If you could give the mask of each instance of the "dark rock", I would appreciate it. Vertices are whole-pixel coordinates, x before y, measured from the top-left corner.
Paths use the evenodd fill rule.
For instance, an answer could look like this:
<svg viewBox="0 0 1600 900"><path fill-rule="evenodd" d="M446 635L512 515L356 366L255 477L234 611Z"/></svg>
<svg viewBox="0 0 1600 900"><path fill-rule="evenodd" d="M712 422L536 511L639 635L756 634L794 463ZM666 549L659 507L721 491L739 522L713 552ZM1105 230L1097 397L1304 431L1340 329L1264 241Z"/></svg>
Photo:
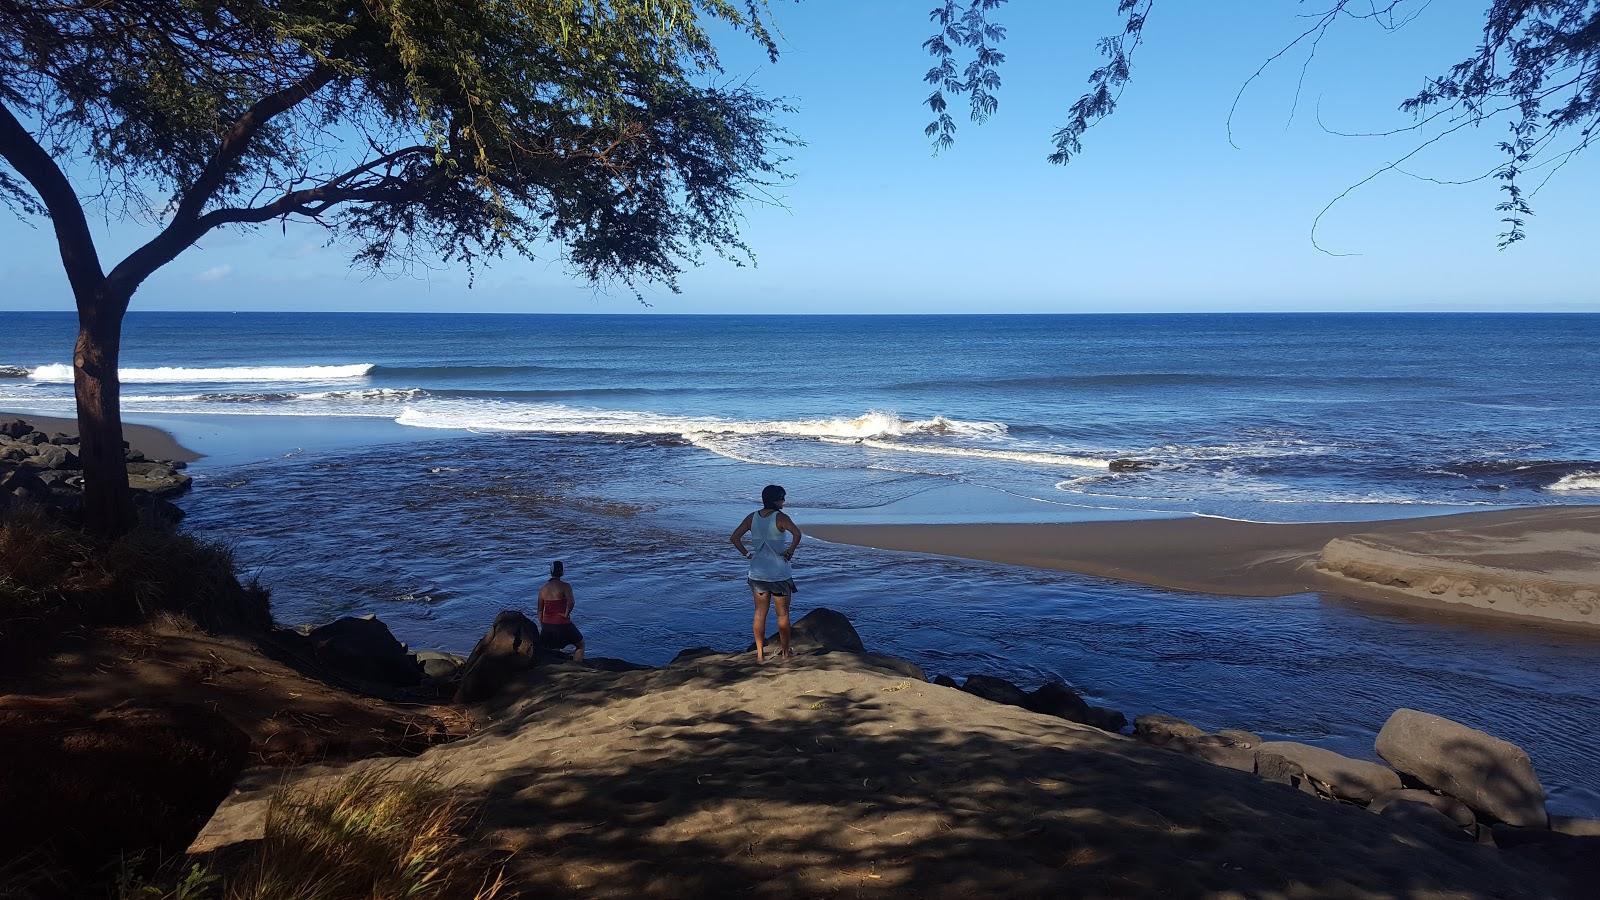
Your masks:
<svg viewBox="0 0 1600 900"><path fill-rule="evenodd" d="M0 436L12 439L19 439L33 431L32 426L24 420L16 419L0 423Z"/></svg>
<svg viewBox="0 0 1600 900"><path fill-rule="evenodd" d="M1405 800L1397 800L1385 804L1379 814L1382 818L1441 834L1456 840L1470 840L1470 835L1447 815L1431 805Z"/></svg>
<svg viewBox="0 0 1600 900"><path fill-rule="evenodd" d="M1437 810L1451 820L1458 827L1464 829L1472 828L1476 823L1476 817L1468 807L1456 799L1424 790L1409 789L1387 792L1375 798L1368 810L1375 813L1382 813L1387 806L1396 803L1415 803L1425 805Z"/></svg>
<svg viewBox="0 0 1600 900"><path fill-rule="evenodd" d="M969 675L962 687L964 691L994 702L1021 707L1026 707L1028 695L1012 682L999 678L981 675Z"/></svg>
<svg viewBox="0 0 1600 900"><path fill-rule="evenodd" d="M60 871L90 875L145 853L150 860L163 860L183 851L222 800L248 760L250 739L220 715L198 706L156 703L100 709L68 699L0 697L0 794L5 808L0 815L0 841L9 859L20 859L31 853L52 854L65 866ZM87 892L68 890L66 896L92 896Z"/></svg>
<svg viewBox="0 0 1600 900"><path fill-rule="evenodd" d="M0 377L13 378L26 378L29 374L29 370L20 366L4 365L0 367Z"/></svg>
<svg viewBox="0 0 1600 900"><path fill-rule="evenodd" d="M791 627L791 642L794 647L804 644L829 650L841 650L864 652L865 648L858 634L847 616L830 608L818 607L793 621ZM775 633L767 638L766 643L769 648L778 647L779 636ZM753 652L755 644L750 644L746 652Z"/></svg>
<svg viewBox="0 0 1600 900"><path fill-rule="evenodd" d="M538 659L538 630L534 623L519 611L507 610L497 614L488 633L479 641L465 664L455 698L456 703L474 702L492 696L519 673L533 665Z"/></svg>
<svg viewBox="0 0 1600 900"><path fill-rule="evenodd" d="M22 468L0 471L0 494L37 503L47 503L51 498L50 488L32 471Z"/></svg>
<svg viewBox="0 0 1600 900"><path fill-rule="evenodd" d="M145 454L141 451L136 449L127 449L124 454L126 462L145 462L147 458Z"/></svg>
<svg viewBox="0 0 1600 900"><path fill-rule="evenodd" d="M601 657L586 657L582 664L590 668L601 671L616 672L644 671L653 669L654 667L617 658Z"/></svg>
<svg viewBox="0 0 1600 900"><path fill-rule="evenodd" d="M1410 709L1397 709L1377 736L1376 752L1398 770L1422 784L1456 798L1484 816L1512 825L1543 828L1549 825L1545 793L1526 752L1516 745L1439 716Z"/></svg>
<svg viewBox="0 0 1600 900"><path fill-rule="evenodd" d="M72 435L57 433L50 438L50 443L61 446L77 446L80 442L80 438L76 435Z"/></svg>
<svg viewBox="0 0 1600 900"><path fill-rule="evenodd" d="M369 617L345 617L312 630L308 636L314 657L321 664L341 674L364 681L397 686L411 686L420 683L422 672L415 660L379 619Z"/></svg>
<svg viewBox="0 0 1600 900"><path fill-rule="evenodd" d="M75 469L81 467L77 455L62 447L47 443L36 446L34 454L22 461L24 465L42 469Z"/></svg>
<svg viewBox="0 0 1600 900"><path fill-rule="evenodd" d="M1110 460L1109 470L1113 472L1131 472L1144 471L1154 468L1154 463L1142 460L1127 458Z"/></svg>
<svg viewBox="0 0 1600 900"><path fill-rule="evenodd" d="M426 677L437 680L444 680L452 678L458 674L465 662L464 658L457 655L441 651L431 651L423 650L414 654L417 663Z"/></svg>
<svg viewBox="0 0 1600 900"><path fill-rule="evenodd" d="M939 686L959 689L961 685L948 675L940 674L933 677L931 683Z"/></svg>
<svg viewBox="0 0 1600 900"><path fill-rule="evenodd" d="M1151 743L1164 744L1174 740L1199 738L1207 734L1204 730L1185 721L1169 715L1161 714L1147 714L1136 717L1134 721L1134 736Z"/></svg>
<svg viewBox="0 0 1600 900"><path fill-rule="evenodd" d="M1122 712L1108 708L1089 706L1084 723L1108 732L1119 733L1128 726L1127 719Z"/></svg>
<svg viewBox="0 0 1600 900"><path fill-rule="evenodd" d="M28 444L36 446L46 444L49 439L41 432L31 431L28 433L17 437L17 441L24 444Z"/></svg>
<svg viewBox="0 0 1600 900"><path fill-rule="evenodd" d="M1335 798L1364 804L1370 802L1380 795L1401 788L1401 780L1396 772L1379 764L1350 758L1326 749L1296 742L1263 742L1257 753L1282 756L1299 765L1307 777L1316 782L1318 787Z"/></svg>
<svg viewBox="0 0 1600 900"><path fill-rule="evenodd" d="M192 481L190 476L178 472L166 464L155 462L131 462L126 465L130 486L133 490L145 492L161 497L168 497L183 493L190 488Z"/></svg>
<svg viewBox="0 0 1600 900"><path fill-rule="evenodd" d="M1089 708L1087 703L1062 681L1052 681L1046 683L1027 695L1024 706L1032 711L1055 716L1075 722L1082 723L1087 721Z"/></svg>
<svg viewBox="0 0 1600 900"><path fill-rule="evenodd" d="M717 651L712 648L703 646L699 647L687 648L678 653L668 665L675 665L708 656L716 655Z"/></svg>
<svg viewBox="0 0 1600 900"><path fill-rule="evenodd" d="M0 462L13 461L19 461L32 455L21 446L14 444L8 443L4 445L0 445Z"/></svg>

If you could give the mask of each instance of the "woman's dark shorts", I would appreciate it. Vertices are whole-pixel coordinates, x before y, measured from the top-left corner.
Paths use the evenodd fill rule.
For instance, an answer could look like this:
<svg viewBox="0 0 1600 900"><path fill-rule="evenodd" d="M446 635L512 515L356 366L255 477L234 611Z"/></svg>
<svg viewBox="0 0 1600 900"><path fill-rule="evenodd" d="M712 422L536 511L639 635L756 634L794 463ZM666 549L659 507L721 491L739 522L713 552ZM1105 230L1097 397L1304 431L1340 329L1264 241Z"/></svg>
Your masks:
<svg viewBox="0 0 1600 900"><path fill-rule="evenodd" d="M542 645L551 649L559 649L569 646L576 646L584 641L581 633L575 625L569 624L543 624L540 637Z"/></svg>
<svg viewBox="0 0 1600 900"><path fill-rule="evenodd" d="M783 596L792 596L798 588L792 578L779 581L771 581L747 579L752 590L757 592Z"/></svg>

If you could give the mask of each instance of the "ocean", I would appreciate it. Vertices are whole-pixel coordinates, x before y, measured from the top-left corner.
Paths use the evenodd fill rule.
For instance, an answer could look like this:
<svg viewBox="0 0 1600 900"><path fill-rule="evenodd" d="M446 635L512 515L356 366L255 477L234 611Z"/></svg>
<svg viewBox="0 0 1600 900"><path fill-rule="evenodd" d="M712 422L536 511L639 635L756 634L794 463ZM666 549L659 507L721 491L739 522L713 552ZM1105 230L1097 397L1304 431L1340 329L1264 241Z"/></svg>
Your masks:
<svg viewBox="0 0 1600 900"><path fill-rule="evenodd" d="M727 534L768 482L784 484L797 522L1039 522L1202 515L1274 522L1377 519L1526 505L1600 502L1600 316L1367 314L808 317L130 313L123 358L125 418L166 427L208 458L194 464L186 527L229 544L272 591L276 617L289 624L376 612L411 646L467 651L499 608L528 607L551 559L565 559L591 652L660 664L686 646L742 647L748 640L748 596ZM1586 738L1600 714L1600 640L1536 626L1456 621L1322 595L1258 599L1182 594L1077 575L809 542L797 558L797 611L823 604L849 613L869 645L953 675L998 674L1025 684L1059 676L1097 701L1133 713L1163 710L1212 728L1235 726L1370 757L1372 735L1395 706L1418 706L1486 729L1528 747L1561 810L1600 816L1600 754ZM0 313L0 409L70 415L73 318L65 313Z"/></svg>

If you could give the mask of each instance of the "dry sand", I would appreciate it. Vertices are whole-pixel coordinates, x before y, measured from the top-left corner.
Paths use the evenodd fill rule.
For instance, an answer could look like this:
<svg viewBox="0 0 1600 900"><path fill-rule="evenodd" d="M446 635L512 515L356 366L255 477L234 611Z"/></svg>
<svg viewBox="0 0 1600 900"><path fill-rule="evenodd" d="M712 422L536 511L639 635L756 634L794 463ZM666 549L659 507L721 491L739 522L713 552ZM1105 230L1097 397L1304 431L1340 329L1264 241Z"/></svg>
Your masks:
<svg viewBox="0 0 1600 900"><path fill-rule="evenodd" d="M1530 508L1378 522L1271 524L1204 518L1059 524L866 525L811 525L808 533L827 541L1070 571L1173 589L1240 596L1277 596L1318 590L1375 600L1411 602L1455 610L1488 611L1600 627L1600 506Z"/></svg>
<svg viewBox="0 0 1600 900"><path fill-rule="evenodd" d="M148 426L123 423L124 438L132 448L141 451L148 459L155 460L190 462L200 459L201 455L179 444L173 436L164 430ZM37 430L50 434L60 433L75 436L79 433L77 419L43 416L32 413L17 413L0 411L0 420L22 419L33 425Z"/></svg>
<svg viewBox="0 0 1600 900"><path fill-rule="evenodd" d="M389 767L394 778L428 773L482 801L486 845L513 852L508 868L523 896L642 897L1104 897L1529 897L1558 895L1559 886L1492 849L1458 842L1142 743L881 670L852 654L838 652L759 666L744 657L704 657L660 670L613 674L564 665L539 668L509 689L485 731L414 757L248 774L198 838L195 850L206 851L259 836L267 796L282 784L304 789L367 766Z"/></svg>

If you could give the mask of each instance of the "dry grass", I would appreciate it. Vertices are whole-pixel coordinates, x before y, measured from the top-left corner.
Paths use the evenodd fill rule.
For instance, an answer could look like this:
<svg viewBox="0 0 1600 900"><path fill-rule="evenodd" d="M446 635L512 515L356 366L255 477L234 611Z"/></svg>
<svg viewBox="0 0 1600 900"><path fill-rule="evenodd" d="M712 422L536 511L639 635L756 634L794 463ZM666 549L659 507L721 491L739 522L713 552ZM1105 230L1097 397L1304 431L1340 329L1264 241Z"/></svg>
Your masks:
<svg viewBox="0 0 1600 900"><path fill-rule="evenodd" d="M255 630L270 625L266 591L254 584L241 584L235 574L232 554L226 547L202 541L173 529L145 526L113 540L86 533L37 508L10 509L0 520L0 669L17 670L32 662L64 636L107 625L136 624L158 613L175 613L210 629Z"/></svg>
<svg viewBox="0 0 1600 900"><path fill-rule="evenodd" d="M284 792L272 801L263 839L207 864L181 863L169 877L152 882L130 877L119 879L116 894L119 900L491 900L506 888L501 871L468 844L475 822L469 805L429 777L394 778L388 769L370 769L311 792Z"/></svg>
<svg viewBox="0 0 1600 900"><path fill-rule="evenodd" d="M474 823L469 807L456 795L429 778L394 779L382 768L371 769L309 794L287 794L275 799L268 814L265 838L229 880L223 896L229 900L349 900L372 898L470 898L485 900L497 896L504 887L501 875L467 848L468 837Z"/></svg>

